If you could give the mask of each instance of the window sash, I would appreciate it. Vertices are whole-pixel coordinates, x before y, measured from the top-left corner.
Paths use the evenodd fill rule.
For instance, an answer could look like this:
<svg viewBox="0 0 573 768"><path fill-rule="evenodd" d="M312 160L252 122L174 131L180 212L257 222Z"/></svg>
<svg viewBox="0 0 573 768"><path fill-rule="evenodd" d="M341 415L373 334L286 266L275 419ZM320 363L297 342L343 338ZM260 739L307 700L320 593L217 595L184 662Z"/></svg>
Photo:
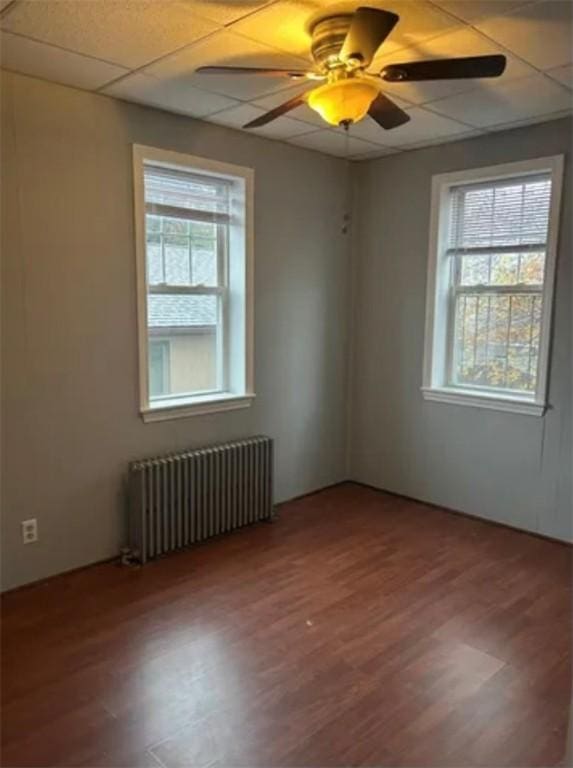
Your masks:
<svg viewBox="0 0 573 768"><path fill-rule="evenodd" d="M164 395L154 396L151 393L150 378L151 374L150 359L148 363L149 398L150 402L184 400L194 396L204 396L212 394L220 394L226 392L228 388L228 337L227 333L228 315L228 291L219 291L216 295L218 296L217 307L217 321L214 326L216 337L216 374L217 382L215 388L188 391L177 393L168 392ZM165 326L157 329L158 335L164 336L162 340L169 341L172 337L169 327ZM152 333L149 324L147 324L148 338L148 345L158 340ZM178 326L177 331L184 331L188 328L194 328L198 326Z"/></svg>
<svg viewBox="0 0 573 768"><path fill-rule="evenodd" d="M544 284L532 284L520 283L498 284L484 283L469 285L461 284L463 262L464 256L483 255L494 255L506 253L543 252L546 260L546 245L537 245L524 249L518 246L460 249L453 255L451 249L447 249L445 257L450 263L450 283L447 313L446 364L446 382L448 386L463 389L469 389L475 392L483 391L509 395L513 394L528 395L536 393L540 374L538 360L533 390L516 389L506 386L497 387L462 381L459 378L460 350L457 342L458 334L458 300L462 297L470 298L475 296L477 310L480 297L491 296L495 297L508 296L510 306L508 314L508 330L505 346L506 368L509 362L511 323L511 297L528 295L543 298ZM531 367L532 341L530 330L528 371ZM539 325L539 337L541 334L542 318ZM533 315L530 321L533 330ZM539 358L539 343L536 354Z"/></svg>
<svg viewBox="0 0 573 768"><path fill-rule="evenodd" d="M229 297L228 274L228 247L229 233L226 216L223 223L217 222L216 233L214 238L217 280L218 284L214 286L159 283L149 283L148 272L147 236L151 234L161 236L161 250L162 272L164 279L166 274L164 238L172 234L163 232L163 217L161 221L161 230L157 232L147 232L147 217L144 223L146 238L146 247L145 252L147 295L184 296L217 296L217 320L215 325L216 339L216 367L217 385L214 389L190 391L176 394L168 393L159 397L153 397L149 393L149 400L155 402L162 400L184 400L190 397L221 394L227 390L229 376L228 367ZM170 206L159 206L155 204L146 204L145 208L146 214L169 218L201 223L213 220L195 216L196 211ZM192 235L180 235L188 239L189 276L192 281ZM152 328L147 320L147 337L151 339ZM157 209L169 209L166 214ZM148 364L148 378L150 375L150 368Z"/></svg>

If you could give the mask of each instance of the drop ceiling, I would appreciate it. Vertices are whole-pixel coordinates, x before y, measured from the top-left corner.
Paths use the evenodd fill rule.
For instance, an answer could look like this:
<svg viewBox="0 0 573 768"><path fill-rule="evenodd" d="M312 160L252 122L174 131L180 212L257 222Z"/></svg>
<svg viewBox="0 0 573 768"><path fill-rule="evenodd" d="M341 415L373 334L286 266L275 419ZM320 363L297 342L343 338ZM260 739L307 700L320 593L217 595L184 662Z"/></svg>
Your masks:
<svg viewBox="0 0 573 768"><path fill-rule="evenodd" d="M299 68L310 63L308 21L328 9L353 9L362 3L333 3L325 0L25 0L0 0L0 54L3 68L28 75L240 129L243 124L307 88L281 79L197 75L194 70L203 65L218 64ZM400 23L380 50L369 71L377 71L387 64L426 58L504 53L507 57L507 70L499 79L412 83L384 83L384 91L412 116L409 123L386 132L368 118L350 129L350 142L346 142L341 129L329 128L305 105L252 133L322 152L359 160L399 152L571 114L573 95L572 0L372 0L363 3L399 13Z"/></svg>

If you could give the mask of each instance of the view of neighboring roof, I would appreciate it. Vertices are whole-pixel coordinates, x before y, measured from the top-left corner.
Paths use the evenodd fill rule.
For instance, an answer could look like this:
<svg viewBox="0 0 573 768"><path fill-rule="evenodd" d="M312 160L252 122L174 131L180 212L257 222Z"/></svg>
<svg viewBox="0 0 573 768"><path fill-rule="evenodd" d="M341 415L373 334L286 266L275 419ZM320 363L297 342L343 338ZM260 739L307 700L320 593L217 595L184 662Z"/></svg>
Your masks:
<svg viewBox="0 0 573 768"><path fill-rule="evenodd" d="M148 323L150 328L183 328L188 327L193 328L216 325L217 304L215 296L160 295L151 293L148 297Z"/></svg>

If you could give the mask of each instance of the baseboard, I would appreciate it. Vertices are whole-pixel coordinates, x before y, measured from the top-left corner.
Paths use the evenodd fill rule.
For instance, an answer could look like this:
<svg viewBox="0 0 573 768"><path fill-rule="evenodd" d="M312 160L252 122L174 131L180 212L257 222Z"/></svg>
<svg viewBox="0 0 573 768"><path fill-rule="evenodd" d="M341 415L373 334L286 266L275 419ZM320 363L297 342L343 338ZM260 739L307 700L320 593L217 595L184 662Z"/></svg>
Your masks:
<svg viewBox="0 0 573 768"><path fill-rule="evenodd" d="M355 482L347 479L331 483L313 490L291 497L275 504L275 508L281 507L295 501L319 494L325 491L347 484Z"/></svg>
<svg viewBox="0 0 573 768"><path fill-rule="evenodd" d="M121 556L118 555L87 563L83 565L60 571L56 573L3 590L0 593L0 600L5 596L24 590L40 586L55 579L68 577L69 576L89 569L107 564L120 563Z"/></svg>
<svg viewBox="0 0 573 768"><path fill-rule="evenodd" d="M534 532L505 523L481 517L473 514L450 508L422 499L395 492L363 482L350 479L335 482L279 502L274 506L277 510L284 506L301 499L307 498L344 485L353 485L369 489L378 493L427 506L447 514L463 517L489 525L505 528L522 534L531 536L568 547L573 549L573 543L540 533ZM44 578L8 589L2 592L0 597L31 588L39 586L55 579L65 577L87 569L120 561L120 554L116 556L84 565L51 575Z"/></svg>
<svg viewBox="0 0 573 768"><path fill-rule="evenodd" d="M571 548L573 547L573 542L532 531L499 521L494 520L447 507L422 499L395 492L363 482L354 480L350 480L346 482L372 490L387 495L424 505L445 513L463 517L494 526L500 527L562 545Z"/></svg>
<svg viewBox="0 0 573 768"><path fill-rule="evenodd" d="M55 579L67 577L74 574L88 569L107 564L120 563L122 554L118 554L108 558L88 563L84 565L65 570L45 577L9 588L0 592L0 599L4 596L27 589L38 587ZM315 495L348 482L350 482L346 480L329 484L300 495L279 502L274 506L277 510L284 505L309 496ZM206 541L212 541L218 537L213 537Z"/></svg>

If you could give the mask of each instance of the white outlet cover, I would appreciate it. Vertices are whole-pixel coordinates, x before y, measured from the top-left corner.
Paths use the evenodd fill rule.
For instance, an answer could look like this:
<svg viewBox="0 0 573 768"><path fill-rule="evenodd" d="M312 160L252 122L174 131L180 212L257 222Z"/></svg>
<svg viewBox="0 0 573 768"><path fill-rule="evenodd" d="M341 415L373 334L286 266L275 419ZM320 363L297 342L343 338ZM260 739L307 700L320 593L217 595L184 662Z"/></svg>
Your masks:
<svg viewBox="0 0 573 768"><path fill-rule="evenodd" d="M37 542L38 538L37 521L34 517L34 519L29 519L21 522L23 543L26 544Z"/></svg>

